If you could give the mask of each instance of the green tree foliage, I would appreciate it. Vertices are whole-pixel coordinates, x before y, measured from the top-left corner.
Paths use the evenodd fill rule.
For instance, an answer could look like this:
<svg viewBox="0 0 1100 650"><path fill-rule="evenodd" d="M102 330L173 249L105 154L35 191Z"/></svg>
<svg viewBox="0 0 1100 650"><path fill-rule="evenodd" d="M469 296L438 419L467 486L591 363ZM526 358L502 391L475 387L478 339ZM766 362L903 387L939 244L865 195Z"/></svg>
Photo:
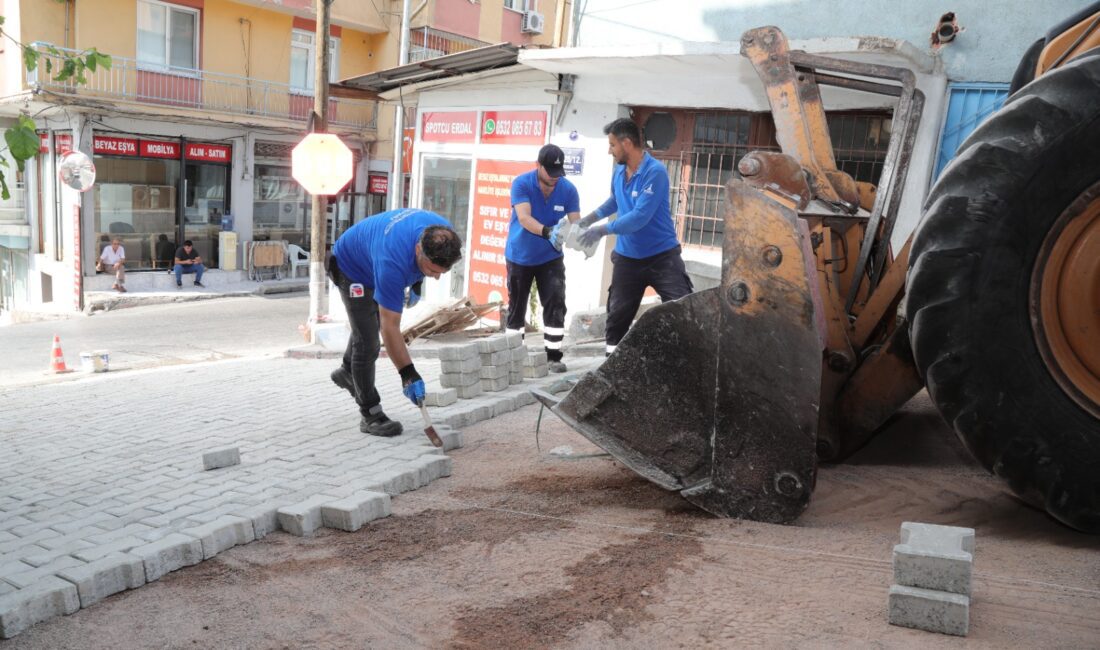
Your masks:
<svg viewBox="0 0 1100 650"><path fill-rule="evenodd" d="M0 15L0 38L7 37L20 48L24 65L28 71L35 71L41 64L47 75L53 75L53 81L64 81L71 80L80 85L87 83L86 72L94 72L100 68L107 69L111 68L111 56L100 53L94 48L75 54L63 52L51 46L45 46L47 57L31 46L22 44L10 34L3 30L4 17ZM20 172L24 170L26 161L37 155L39 146L39 139L35 129L34 121L25 113L19 117L16 125L4 130L4 141L8 152ZM0 156L0 198L6 200L10 198L10 194L3 168L9 168L9 163L6 157ZM54 59L60 62L55 66Z"/></svg>

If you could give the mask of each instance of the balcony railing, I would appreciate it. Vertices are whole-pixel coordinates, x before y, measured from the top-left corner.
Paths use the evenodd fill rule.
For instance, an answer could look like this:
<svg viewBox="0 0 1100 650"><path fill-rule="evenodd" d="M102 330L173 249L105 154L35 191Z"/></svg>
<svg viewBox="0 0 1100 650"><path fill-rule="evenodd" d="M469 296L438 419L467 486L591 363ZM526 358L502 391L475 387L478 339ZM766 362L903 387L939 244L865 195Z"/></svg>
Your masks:
<svg viewBox="0 0 1100 650"><path fill-rule="evenodd" d="M110 99L116 102L186 108L229 115L268 118L299 122L307 120L313 107L314 95L293 90L289 84L196 69L170 68L141 63L134 59L112 55L112 68L85 72L86 84L78 84L73 80L57 81L53 79L61 68L62 58L51 54L46 43L34 43L40 57L36 70L27 72L27 83L55 93L92 99ZM370 130L376 129L376 102L333 97L330 101L328 119L331 126ZM52 46L55 51L76 55L78 51ZM45 73L45 62L48 58L52 62L53 74Z"/></svg>
<svg viewBox="0 0 1100 650"><path fill-rule="evenodd" d="M490 44L481 41L427 27L423 27L410 30L409 39L409 62L413 63L445 55L483 47Z"/></svg>

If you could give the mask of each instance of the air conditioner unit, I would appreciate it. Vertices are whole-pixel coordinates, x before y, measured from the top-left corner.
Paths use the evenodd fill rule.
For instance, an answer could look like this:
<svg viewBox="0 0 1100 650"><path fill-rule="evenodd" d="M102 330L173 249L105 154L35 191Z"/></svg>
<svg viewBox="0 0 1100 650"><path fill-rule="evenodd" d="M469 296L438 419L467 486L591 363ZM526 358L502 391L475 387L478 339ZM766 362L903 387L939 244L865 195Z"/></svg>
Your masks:
<svg viewBox="0 0 1100 650"><path fill-rule="evenodd" d="M522 33L542 34L544 30L545 22L544 16L540 13L533 11L526 11L523 15L521 29Z"/></svg>

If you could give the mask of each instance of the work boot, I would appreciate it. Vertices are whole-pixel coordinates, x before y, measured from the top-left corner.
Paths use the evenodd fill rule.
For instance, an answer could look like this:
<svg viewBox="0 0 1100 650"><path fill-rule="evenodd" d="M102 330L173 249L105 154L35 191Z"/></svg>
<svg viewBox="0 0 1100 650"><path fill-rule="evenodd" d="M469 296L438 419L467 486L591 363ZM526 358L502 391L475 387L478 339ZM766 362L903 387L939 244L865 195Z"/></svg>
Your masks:
<svg viewBox="0 0 1100 650"><path fill-rule="evenodd" d="M349 371L345 367L340 366L330 374L330 379L338 386L348 391L354 400L355 396L356 398L353 379Z"/></svg>
<svg viewBox="0 0 1100 650"><path fill-rule="evenodd" d="M549 372L558 374L567 372L567 366L563 362L559 360L560 361L549 361L548 366Z"/></svg>
<svg viewBox="0 0 1100 650"><path fill-rule="evenodd" d="M391 420L382 411L380 404L375 406L371 408L369 414L362 416L360 426L361 432L370 435L385 437L391 437L400 435L404 429L401 423Z"/></svg>

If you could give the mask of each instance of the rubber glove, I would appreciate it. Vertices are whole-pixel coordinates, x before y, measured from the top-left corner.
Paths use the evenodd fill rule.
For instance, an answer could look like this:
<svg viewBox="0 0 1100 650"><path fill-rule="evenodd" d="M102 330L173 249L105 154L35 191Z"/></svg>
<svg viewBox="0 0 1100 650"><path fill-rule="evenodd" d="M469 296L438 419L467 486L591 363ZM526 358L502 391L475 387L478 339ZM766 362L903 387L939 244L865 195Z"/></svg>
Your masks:
<svg viewBox="0 0 1100 650"><path fill-rule="evenodd" d="M586 248L594 245L600 239L608 234L607 226L603 224L592 227L585 231L580 237L578 242L581 247Z"/></svg>
<svg viewBox="0 0 1100 650"><path fill-rule="evenodd" d="M577 225L582 228L587 228L589 227L601 218L594 211L583 217L577 221Z"/></svg>
<svg viewBox="0 0 1100 650"><path fill-rule="evenodd" d="M425 398L426 394L426 387L424 382L412 363L399 370L402 381L402 390L404 395L415 405L419 406Z"/></svg>
<svg viewBox="0 0 1100 650"><path fill-rule="evenodd" d="M560 222L554 226L550 232L549 240L551 244L557 251L561 251L564 243L565 238L562 232L562 223Z"/></svg>

